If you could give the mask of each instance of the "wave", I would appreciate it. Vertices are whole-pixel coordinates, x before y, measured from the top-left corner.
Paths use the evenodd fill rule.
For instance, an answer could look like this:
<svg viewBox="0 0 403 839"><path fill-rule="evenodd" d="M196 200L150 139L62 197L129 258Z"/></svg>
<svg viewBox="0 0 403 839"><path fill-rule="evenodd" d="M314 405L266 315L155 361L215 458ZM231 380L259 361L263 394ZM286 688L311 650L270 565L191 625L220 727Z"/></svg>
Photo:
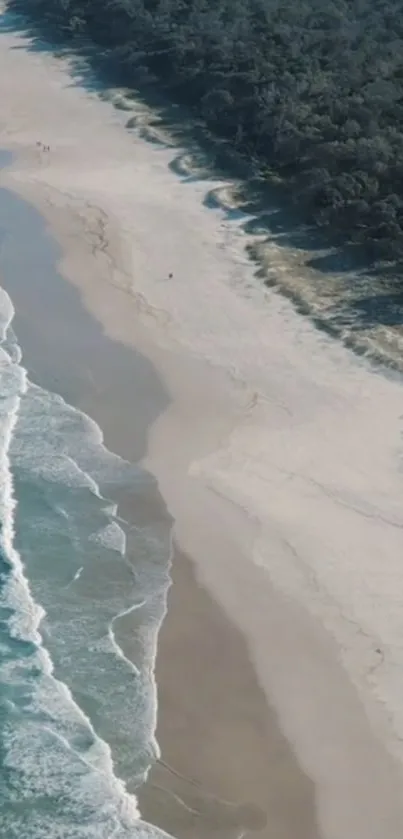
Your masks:
<svg viewBox="0 0 403 839"><path fill-rule="evenodd" d="M165 834L141 821L133 788L129 793L123 760L117 777L114 750L102 733L110 732L113 738L113 722L105 711L122 712L119 695L138 699L124 714L125 731L136 711L138 761L134 753L130 767L136 784L143 780L157 747L154 741L156 702L152 660L137 667L125 654L116 638L115 625L139 607L144 611L148 599L136 584L135 575L127 560L124 522L116 520L117 504L103 497L99 485L120 488L142 480L137 468L105 450L101 431L91 419L65 403L62 399L31 384L21 363L21 352L11 328L14 311L10 297L0 289L0 581L0 679L2 775L0 786L0 834L11 839L41 839L50 835L71 839L120 839ZM162 559L158 597L159 611L148 623L147 632L155 636L164 613L168 575ZM90 695L84 696L86 679L100 691L103 663L109 704L100 700L92 718ZM95 568L105 590L91 578ZM129 736L129 746L136 752L136 739ZM70 578L67 585L61 586L61 576ZM91 598L86 590L92 581ZM149 650L156 648L153 637ZM115 727L122 729L122 718Z"/></svg>

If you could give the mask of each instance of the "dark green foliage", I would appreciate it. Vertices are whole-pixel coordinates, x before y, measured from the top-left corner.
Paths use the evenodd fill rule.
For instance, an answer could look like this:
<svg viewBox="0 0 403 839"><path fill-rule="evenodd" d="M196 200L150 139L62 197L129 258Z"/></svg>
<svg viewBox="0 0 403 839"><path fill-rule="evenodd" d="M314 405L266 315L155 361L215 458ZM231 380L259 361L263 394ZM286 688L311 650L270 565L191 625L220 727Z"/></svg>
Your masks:
<svg viewBox="0 0 403 839"><path fill-rule="evenodd" d="M403 255L403 0L95 0L11 0L10 5L49 21L66 35L84 34L118 60L128 84L136 79L139 66L158 78L171 97L189 106L204 120L212 132L228 140L240 152L279 174L308 219L336 231L345 239L369 243L371 255L400 260Z"/></svg>

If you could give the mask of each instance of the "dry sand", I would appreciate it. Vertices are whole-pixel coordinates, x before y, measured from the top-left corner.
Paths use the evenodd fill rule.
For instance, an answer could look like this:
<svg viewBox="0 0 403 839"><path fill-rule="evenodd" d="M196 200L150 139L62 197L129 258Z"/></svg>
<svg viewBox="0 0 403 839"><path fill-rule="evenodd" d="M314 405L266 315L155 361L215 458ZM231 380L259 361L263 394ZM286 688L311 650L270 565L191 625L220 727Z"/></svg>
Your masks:
<svg viewBox="0 0 403 839"><path fill-rule="evenodd" d="M224 202L226 184L178 178L172 170L179 153L168 147L151 145L142 135L148 118L144 108L132 103L139 130L129 133L123 126L128 116L72 82L67 64L44 53L29 53L20 37L7 32L0 39L0 93L2 126L0 144L17 152L14 165L0 176L3 183L31 200L42 212L63 249L61 268L110 337L137 348L154 363L170 395L171 405L152 426L146 463L156 476L175 523L175 538L195 563L197 581L214 597L208 604L184 559L177 565L174 601L162 640L159 673L162 699L159 737L168 760L221 798L263 805L267 789L267 810L283 814L275 830L269 822L265 834L298 839L314 835L313 787L320 835L326 839L396 839L403 834L401 743L403 739L402 481L400 472L402 383L379 375L314 330L277 296L262 291L245 256L243 229L222 208L208 209L212 196ZM148 816L171 819L182 835L213 835L211 823L202 828L165 806L148 790L144 803ZM239 691L239 707L231 700L232 722L211 730L212 714ZM299 770L264 703L258 685L263 692L311 785ZM168 694L186 674L188 691L186 705ZM192 676L193 669L205 654L204 680ZM252 742L259 725L267 726L267 739ZM287 270L287 254L277 252L278 269ZM188 715L189 722L182 737L177 726ZM51 147L47 154L37 149L38 140ZM166 775L154 783L166 786ZM194 640L189 635L201 621ZM275 810L281 795L285 805Z"/></svg>

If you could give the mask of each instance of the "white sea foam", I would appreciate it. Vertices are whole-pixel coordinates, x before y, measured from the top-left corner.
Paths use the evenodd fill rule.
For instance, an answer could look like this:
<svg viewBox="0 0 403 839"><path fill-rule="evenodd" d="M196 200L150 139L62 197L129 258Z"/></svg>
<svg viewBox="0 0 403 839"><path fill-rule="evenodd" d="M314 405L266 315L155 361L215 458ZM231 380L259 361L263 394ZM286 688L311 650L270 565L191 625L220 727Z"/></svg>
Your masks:
<svg viewBox="0 0 403 839"><path fill-rule="evenodd" d="M0 287L0 341L3 342L6 338L8 329L13 319L15 312L11 299L5 290Z"/></svg>
<svg viewBox="0 0 403 839"><path fill-rule="evenodd" d="M123 556L126 551L126 537L124 532L115 520L114 522L110 522L103 528L96 533L89 536L90 540L95 542L110 550L115 551Z"/></svg>
<svg viewBox="0 0 403 839"><path fill-rule="evenodd" d="M97 459L105 462L97 465L99 474L110 475L117 466L122 473L122 462L103 447L102 435L95 423L71 409L60 398L49 395L27 383L26 371L15 362L21 355L13 347L5 349L8 329L13 317L13 307L7 294L0 295L0 331L4 344L0 349L0 490L1 550L9 570L3 574L0 607L8 611L8 633L1 642L3 651L0 669L4 707L9 710L2 727L3 761L3 782L0 791L0 833L8 839L38 839L52 835L67 839L126 839L143 836L164 836L162 832L140 822L135 796L127 793L124 782L116 777L110 746L97 735L88 715L76 704L69 687L54 676L53 663L42 642L41 623L47 620L46 611L33 600L20 555L14 547L14 518L16 506L10 464L10 451L13 450L13 463L47 482L52 481L89 492L101 506L102 520L109 519L93 537L99 545L123 555L125 550L125 533L113 518L117 511L116 505L103 500L97 482L77 464L74 454L87 463L97 464ZM137 669L125 657L115 639L111 620L109 644L111 651L138 675ZM15 432L23 414L30 417L30 439ZM73 576L78 585L85 568L81 566ZM69 441L70 425L76 423L76 438ZM123 463L123 472L133 474L131 465ZM136 607L133 603L118 613L122 615ZM29 806L29 818L24 811L23 801ZM91 452L84 451L88 441Z"/></svg>

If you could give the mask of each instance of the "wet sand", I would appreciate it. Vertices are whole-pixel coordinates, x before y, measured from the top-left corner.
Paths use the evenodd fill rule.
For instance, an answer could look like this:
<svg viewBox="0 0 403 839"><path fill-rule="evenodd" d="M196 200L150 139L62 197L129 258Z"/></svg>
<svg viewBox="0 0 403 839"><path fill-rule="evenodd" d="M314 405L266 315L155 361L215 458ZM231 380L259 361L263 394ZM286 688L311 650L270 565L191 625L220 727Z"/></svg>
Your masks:
<svg viewBox="0 0 403 839"><path fill-rule="evenodd" d="M262 837L310 839L318 836L314 786L298 765L289 743L285 738L258 682L244 638L206 591L197 582L192 562L183 554L176 552L173 567L173 585L170 592L168 614L160 635L156 672L160 702L157 736L162 750L162 761L153 768L148 783L140 793L140 807L143 815L178 837L219 837L231 839L252 832Z"/></svg>

